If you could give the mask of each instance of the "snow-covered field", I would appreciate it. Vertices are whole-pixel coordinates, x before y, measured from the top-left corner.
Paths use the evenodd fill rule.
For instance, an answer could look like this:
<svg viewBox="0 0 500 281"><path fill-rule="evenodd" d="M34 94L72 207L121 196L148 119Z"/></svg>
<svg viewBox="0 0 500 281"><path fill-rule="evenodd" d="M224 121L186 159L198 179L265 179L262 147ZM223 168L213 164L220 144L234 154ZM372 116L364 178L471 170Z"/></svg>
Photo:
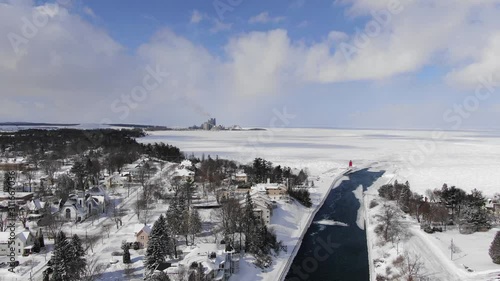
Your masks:
<svg viewBox="0 0 500 281"><path fill-rule="evenodd" d="M500 151L500 132L446 132L394 130L291 129L287 128L262 131L165 131L152 132L148 136L137 141L144 142L165 142L179 147L188 154L193 153L199 156L203 153L213 156L218 155L248 163L256 157L262 157L276 164L282 164L300 168L308 168L311 172L320 173L335 168L345 167L350 159L356 165L366 165L378 163L394 170L401 179L409 181L413 190L423 194L426 189L440 188L445 183L456 186L468 191L474 188L480 189L488 196L500 191L498 183L500 183L500 159L497 155Z"/></svg>

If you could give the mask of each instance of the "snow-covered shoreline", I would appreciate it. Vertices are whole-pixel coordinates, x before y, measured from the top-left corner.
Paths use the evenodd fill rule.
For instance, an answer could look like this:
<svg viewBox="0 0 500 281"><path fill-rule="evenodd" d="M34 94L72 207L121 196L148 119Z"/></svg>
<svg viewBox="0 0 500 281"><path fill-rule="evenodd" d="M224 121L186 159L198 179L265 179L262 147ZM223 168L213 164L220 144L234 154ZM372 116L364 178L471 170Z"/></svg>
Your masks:
<svg viewBox="0 0 500 281"><path fill-rule="evenodd" d="M365 224L365 230L367 241L368 260L369 266L369 271L370 281L376 281L376 272L373 261L374 259L373 249L374 245L373 243L375 239L372 225L371 218L372 213L371 213L369 208L370 202L369 196L376 194L378 187L391 181L393 177L389 175L390 176L389 180L385 175L379 179L363 193L363 204Z"/></svg>
<svg viewBox="0 0 500 281"><path fill-rule="evenodd" d="M340 171L335 177L327 190L323 190L325 191L319 196L322 196L321 200L318 204L314 204L314 211L310 213L307 222L303 227L301 231L301 234L292 252L289 257L287 262L281 271L279 279L276 281L283 281L287 274L290 269L292 263L300 248L303 239L313 221L314 217L321 208L325 202L331 190L338 186L338 182L342 179L349 170L347 169L344 171Z"/></svg>

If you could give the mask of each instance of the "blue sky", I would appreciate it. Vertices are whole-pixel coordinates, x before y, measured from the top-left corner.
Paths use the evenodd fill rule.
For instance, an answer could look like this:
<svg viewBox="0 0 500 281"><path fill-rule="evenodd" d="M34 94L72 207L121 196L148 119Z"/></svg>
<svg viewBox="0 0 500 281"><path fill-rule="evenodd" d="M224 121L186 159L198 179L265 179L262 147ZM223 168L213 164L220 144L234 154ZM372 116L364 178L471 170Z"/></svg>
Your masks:
<svg viewBox="0 0 500 281"><path fill-rule="evenodd" d="M4 121L149 123L173 126L184 126L201 123L209 116L217 117L220 123L228 125L267 126L277 110L285 109L296 117L287 126L308 127L498 129L497 121L500 105L496 90L500 83L500 25L498 0L467 1L449 0L437 1L385 0L253 1L247 0L185 1L138 1L62 0L54 1L0 0L0 80L5 90L0 119ZM155 69L161 75L151 76Z"/></svg>

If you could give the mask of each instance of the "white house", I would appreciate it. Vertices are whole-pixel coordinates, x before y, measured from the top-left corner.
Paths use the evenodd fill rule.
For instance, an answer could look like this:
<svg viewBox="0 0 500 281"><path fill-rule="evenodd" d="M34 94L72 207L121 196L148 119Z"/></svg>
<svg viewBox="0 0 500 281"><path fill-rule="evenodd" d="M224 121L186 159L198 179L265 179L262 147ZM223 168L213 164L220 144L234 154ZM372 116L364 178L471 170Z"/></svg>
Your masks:
<svg viewBox="0 0 500 281"><path fill-rule="evenodd" d="M163 271L172 279L177 278L180 272L188 271L188 280L196 280L211 281L215 280L228 281L231 275L239 272L240 255L232 251L227 251L220 249L225 246L209 243L204 243L199 245L189 247L184 250L185 257L177 264L175 264Z"/></svg>
<svg viewBox="0 0 500 281"><path fill-rule="evenodd" d="M247 174L241 171L237 173L234 176L234 180L237 182L242 182L246 183L248 182L248 178Z"/></svg>
<svg viewBox="0 0 500 281"><path fill-rule="evenodd" d="M14 243L9 243L9 239L11 234L10 231L4 232L0 232L0 256L6 256L11 254L11 249L9 248L14 248L15 255L27 255L31 253L34 244L35 238L33 234L28 230L24 230L17 233L14 240Z"/></svg>

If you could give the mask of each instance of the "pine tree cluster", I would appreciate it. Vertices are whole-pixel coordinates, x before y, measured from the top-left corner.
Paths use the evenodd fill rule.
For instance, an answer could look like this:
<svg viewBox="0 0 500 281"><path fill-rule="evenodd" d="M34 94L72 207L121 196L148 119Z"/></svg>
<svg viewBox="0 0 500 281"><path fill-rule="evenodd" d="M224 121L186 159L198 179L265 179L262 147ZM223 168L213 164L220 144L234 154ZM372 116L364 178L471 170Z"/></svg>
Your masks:
<svg viewBox="0 0 500 281"><path fill-rule="evenodd" d="M76 233L69 241L63 231L60 231L56 236L53 254L51 260L53 267L53 271L50 281L66 281L79 280L82 276L85 270L86 266L85 252L82 246L82 242Z"/></svg>

